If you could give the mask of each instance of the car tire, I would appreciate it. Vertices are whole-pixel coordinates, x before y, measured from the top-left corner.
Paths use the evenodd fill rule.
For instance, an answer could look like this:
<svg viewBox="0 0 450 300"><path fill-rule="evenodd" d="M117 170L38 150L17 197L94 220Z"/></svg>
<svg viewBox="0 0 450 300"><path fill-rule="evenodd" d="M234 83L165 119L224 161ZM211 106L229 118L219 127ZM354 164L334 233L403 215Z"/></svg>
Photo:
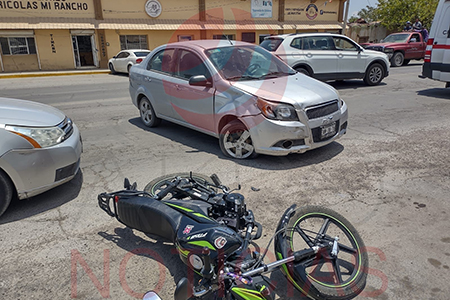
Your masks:
<svg viewBox="0 0 450 300"><path fill-rule="evenodd" d="M112 63L108 63L110 64L108 65L110 70L112 74L116 74L116 72Z"/></svg>
<svg viewBox="0 0 450 300"><path fill-rule="evenodd" d="M402 52L395 52L392 58L391 59L391 66L394 67L398 67L402 66L402 65L404 61L404 56Z"/></svg>
<svg viewBox="0 0 450 300"><path fill-rule="evenodd" d="M130 74L130 72L132 65L128 65L127 69L127 73Z"/></svg>
<svg viewBox="0 0 450 300"><path fill-rule="evenodd" d="M410 60L411 59L404 59L402 66L405 66L409 64Z"/></svg>
<svg viewBox="0 0 450 300"><path fill-rule="evenodd" d="M243 123L237 120L233 120L222 128L221 132L220 130L219 142L221 150L225 156L237 159L255 158L258 155L255 151L252 139L250 133L246 127Z"/></svg>
<svg viewBox="0 0 450 300"><path fill-rule="evenodd" d="M379 64L377 63L373 63L375 64L370 65L366 72L364 79L365 83L370 86L374 86L380 84L380 83L384 77L384 71L383 67Z"/></svg>
<svg viewBox="0 0 450 300"><path fill-rule="evenodd" d="M161 119L157 117L153 108L148 98L144 97L140 100L139 105L140 117L145 126L150 127L155 127L159 125L161 121Z"/></svg>
<svg viewBox="0 0 450 300"><path fill-rule="evenodd" d="M305 75L310 76L311 76L311 72L307 69L303 67L298 67L294 69L296 70L296 71Z"/></svg>
<svg viewBox="0 0 450 300"><path fill-rule="evenodd" d="M13 194L13 187L11 182L8 176L1 169L0 171L0 216L5 212L9 205L11 201Z"/></svg>

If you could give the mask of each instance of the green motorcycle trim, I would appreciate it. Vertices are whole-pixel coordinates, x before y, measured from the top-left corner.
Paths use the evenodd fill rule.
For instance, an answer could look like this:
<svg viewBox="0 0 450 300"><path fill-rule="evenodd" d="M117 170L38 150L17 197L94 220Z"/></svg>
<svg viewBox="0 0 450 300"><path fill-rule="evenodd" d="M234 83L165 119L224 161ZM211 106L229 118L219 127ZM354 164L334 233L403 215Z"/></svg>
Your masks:
<svg viewBox="0 0 450 300"><path fill-rule="evenodd" d="M190 244L202 247L206 247L210 249L215 251L216 250L214 246L212 246L209 242L205 241L191 241L187 243Z"/></svg>
<svg viewBox="0 0 450 300"><path fill-rule="evenodd" d="M263 299L265 300L265 298L260 292L252 290L235 287L231 289L233 290L232 291L244 299L249 300L259 300Z"/></svg>

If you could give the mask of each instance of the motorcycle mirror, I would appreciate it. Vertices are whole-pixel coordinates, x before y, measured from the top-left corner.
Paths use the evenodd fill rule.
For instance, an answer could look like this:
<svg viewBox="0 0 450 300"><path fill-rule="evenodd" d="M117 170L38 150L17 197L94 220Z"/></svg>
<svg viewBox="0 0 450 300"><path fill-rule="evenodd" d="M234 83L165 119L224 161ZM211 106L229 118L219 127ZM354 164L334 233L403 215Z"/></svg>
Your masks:
<svg viewBox="0 0 450 300"><path fill-rule="evenodd" d="M210 177L216 186L221 186L221 184L222 184L220 180L216 174L212 174Z"/></svg>
<svg viewBox="0 0 450 300"><path fill-rule="evenodd" d="M128 178L125 178L124 181L124 188L128 190L131 185L130 182Z"/></svg>
<svg viewBox="0 0 450 300"><path fill-rule="evenodd" d="M157 293L153 291L148 291L150 292L145 293L143 299L144 300L162 300L158 295Z"/></svg>

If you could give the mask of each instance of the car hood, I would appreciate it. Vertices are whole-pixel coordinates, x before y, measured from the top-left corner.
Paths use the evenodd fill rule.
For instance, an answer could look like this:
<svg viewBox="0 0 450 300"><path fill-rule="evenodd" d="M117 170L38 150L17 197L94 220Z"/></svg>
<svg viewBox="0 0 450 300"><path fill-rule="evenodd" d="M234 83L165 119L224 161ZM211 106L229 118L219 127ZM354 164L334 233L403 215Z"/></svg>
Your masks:
<svg viewBox="0 0 450 300"><path fill-rule="evenodd" d="M405 43L374 43L370 44L367 44L363 46L367 48L374 47L384 47L382 48L388 47L392 47L396 46L405 45Z"/></svg>
<svg viewBox="0 0 450 300"><path fill-rule="evenodd" d="M235 87L258 97L271 101L282 102L291 104L298 108L304 109L306 107L337 99L339 98L339 95L334 88L327 84L300 73L294 75L264 80L236 81L232 81L231 84Z"/></svg>
<svg viewBox="0 0 450 300"><path fill-rule="evenodd" d="M8 125L29 126L44 127L57 125L65 119L65 115L59 110L51 106L35 102L30 101L6 98L0 98L0 124Z"/></svg>

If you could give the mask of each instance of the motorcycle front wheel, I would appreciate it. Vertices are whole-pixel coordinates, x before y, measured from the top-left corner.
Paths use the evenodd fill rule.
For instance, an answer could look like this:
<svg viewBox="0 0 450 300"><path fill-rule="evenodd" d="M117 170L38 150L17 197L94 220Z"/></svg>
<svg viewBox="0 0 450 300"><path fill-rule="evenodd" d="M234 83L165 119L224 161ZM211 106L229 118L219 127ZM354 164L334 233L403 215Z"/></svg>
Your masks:
<svg viewBox="0 0 450 300"><path fill-rule="evenodd" d="M144 191L148 193L152 196L156 196L159 192L168 186L168 182L173 182L177 177L184 178L190 178L190 173L185 172L183 173L175 173L162 176L155 179L150 182L145 186ZM192 173L192 178L201 184L206 185L213 185L212 179L208 176L203 174L197 173ZM175 193L169 193L164 199L172 198L180 199L184 197L184 195L179 193L173 192Z"/></svg>
<svg viewBox="0 0 450 300"><path fill-rule="evenodd" d="M323 248L315 257L300 263L284 266L284 273L297 289L309 297L317 300L328 299L339 300L352 299L362 292L366 284L368 265L368 255L360 235L347 219L331 209L317 206L305 206L296 210L294 215L290 218L281 242L284 246L277 249L284 249L283 253L277 253L279 258L283 258L297 251L315 246L319 246ZM328 249L322 247L329 245Z"/></svg>

